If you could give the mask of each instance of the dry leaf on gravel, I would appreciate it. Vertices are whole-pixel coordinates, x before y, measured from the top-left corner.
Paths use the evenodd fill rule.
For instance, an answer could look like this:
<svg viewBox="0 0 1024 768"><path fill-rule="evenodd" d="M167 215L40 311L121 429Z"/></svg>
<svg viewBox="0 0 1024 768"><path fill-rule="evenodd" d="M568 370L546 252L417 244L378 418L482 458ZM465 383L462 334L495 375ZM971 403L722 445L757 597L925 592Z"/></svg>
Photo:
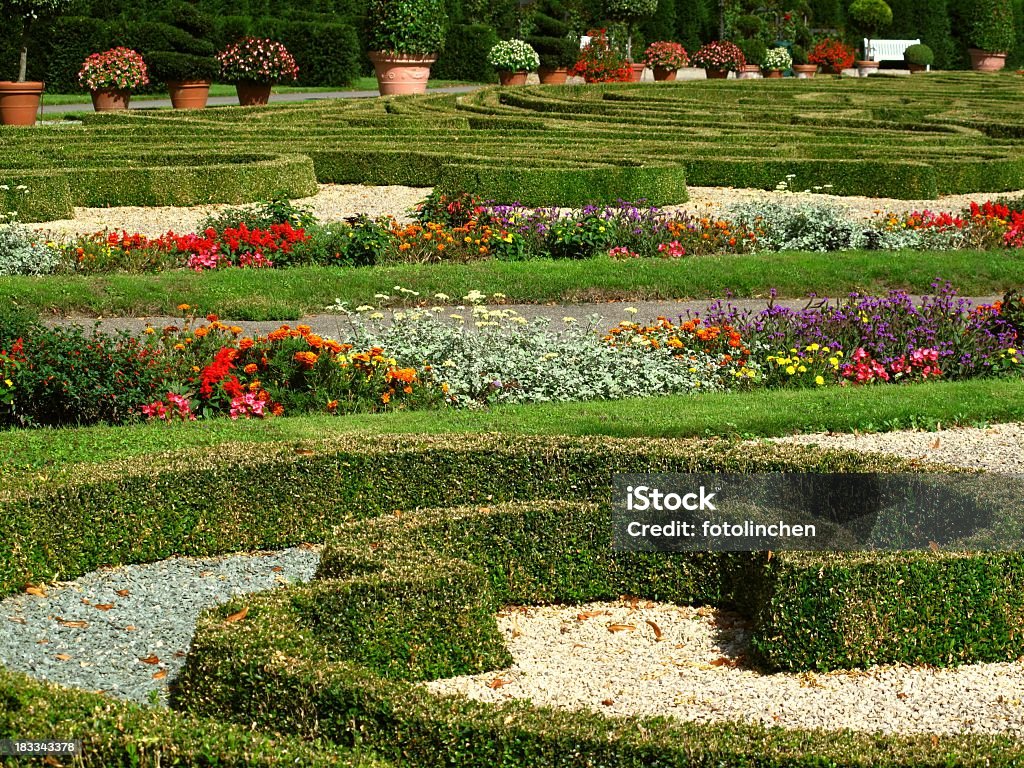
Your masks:
<svg viewBox="0 0 1024 768"><path fill-rule="evenodd" d="M81 620L66 620L60 617L55 617L55 619L61 626L71 628L84 628L88 627L88 622Z"/></svg>
<svg viewBox="0 0 1024 768"><path fill-rule="evenodd" d="M154 665L160 663L160 659L154 654L152 654L147 657L143 658L139 658L140 661L146 664Z"/></svg>
<svg viewBox="0 0 1024 768"><path fill-rule="evenodd" d="M608 631L613 633L623 631L634 631L638 628L634 625L628 624L612 624L608 625Z"/></svg>
<svg viewBox="0 0 1024 768"><path fill-rule="evenodd" d="M245 606L239 611L230 615L226 618L226 622L232 622L230 623L238 622L242 620L247 616L248 610L248 606Z"/></svg>
<svg viewBox="0 0 1024 768"><path fill-rule="evenodd" d="M654 633L656 640L661 640L662 636L662 631L658 625L654 621L646 620L646 624L648 624L652 629Z"/></svg>

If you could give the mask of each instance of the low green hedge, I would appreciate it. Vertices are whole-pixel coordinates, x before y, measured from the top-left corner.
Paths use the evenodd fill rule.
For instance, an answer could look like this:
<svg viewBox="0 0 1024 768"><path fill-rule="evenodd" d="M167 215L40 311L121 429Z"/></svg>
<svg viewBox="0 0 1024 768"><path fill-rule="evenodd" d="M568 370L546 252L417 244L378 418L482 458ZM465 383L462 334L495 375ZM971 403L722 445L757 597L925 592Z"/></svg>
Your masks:
<svg viewBox="0 0 1024 768"><path fill-rule="evenodd" d="M338 523L422 506L440 507L478 502L552 498L610 500L612 475L617 472L762 471L908 471L909 465L889 458L792 446L736 446L724 441L478 436L345 436L303 445L314 453L298 455L290 445L225 444L212 454L200 448L82 468L71 478L40 483L38 475L7 476L0 492L0 540L12 545L0 549L0 596L21 589L25 583L75 578L102 565L148 562L172 556L203 556L246 549L273 548L322 539Z"/></svg>
<svg viewBox="0 0 1024 768"><path fill-rule="evenodd" d="M843 731L798 731L732 723L703 725L662 718L607 718L598 714L533 708L526 702L489 705L455 697L432 696L416 684L429 666L416 661L421 656L431 659L429 667L457 673L505 666L503 654L489 647L495 625L482 614L493 603L521 598L600 599L624 593L660 599L678 598L696 582L686 576L712 571L663 554L609 555L607 517L596 505L545 502L408 513L340 527L326 552L316 582L238 600L203 615L174 695L175 704L190 712L322 737L343 745L357 743L375 748L391 759L419 766L723 766L1016 765L1024 758L1021 742L1009 737L884 736ZM743 580L749 555L715 555L729 589L751 589ZM494 596L472 595L456 585L474 579L489 586ZM374 619L388 617L373 645L345 642L345 638L374 636ZM226 615L247 608L244 621L225 622ZM379 655L385 647L398 648L390 658Z"/></svg>
<svg viewBox="0 0 1024 768"><path fill-rule="evenodd" d="M43 741L82 740L81 757L68 764L98 768L157 766L268 766L300 765L314 767L387 768L388 762L364 752L356 752L325 743L254 733L248 728L223 724L214 718L193 718L162 709L146 708L93 693L69 689L41 682L0 668L0 739L29 739ZM43 763L16 757L0 758L0 764L15 766L38 765Z"/></svg>
<svg viewBox="0 0 1024 768"><path fill-rule="evenodd" d="M302 155L268 156L264 155L208 156L208 161L197 163L191 155L168 155L137 160L133 165L111 160L108 165L85 165L81 167L63 167L49 171L13 171L0 173L28 187L28 194L19 196L16 191L0 191L0 207L6 203L24 221L43 221L72 216L74 206L84 207L170 205L195 205L207 203L242 203L273 199L282 196L294 198L315 195L318 188L312 160Z"/></svg>

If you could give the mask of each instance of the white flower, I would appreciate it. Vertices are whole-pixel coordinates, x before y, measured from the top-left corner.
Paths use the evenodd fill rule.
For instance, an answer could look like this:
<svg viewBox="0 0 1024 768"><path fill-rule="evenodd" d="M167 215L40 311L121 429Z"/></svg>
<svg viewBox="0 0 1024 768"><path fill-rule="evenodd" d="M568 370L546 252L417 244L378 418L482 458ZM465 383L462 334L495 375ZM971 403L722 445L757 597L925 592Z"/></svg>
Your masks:
<svg viewBox="0 0 1024 768"><path fill-rule="evenodd" d="M451 298L447 294L441 293L437 293L433 296L440 301L447 301Z"/></svg>
<svg viewBox="0 0 1024 768"><path fill-rule="evenodd" d="M624 311L628 314L632 315L636 315L637 314L639 310L637 308L633 307L627 307Z"/></svg>
<svg viewBox="0 0 1024 768"><path fill-rule="evenodd" d="M375 307L371 305L364 305L366 304L356 307L356 312L365 312L374 311Z"/></svg>
<svg viewBox="0 0 1024 768"><path fill-rule="evenodd" d="M367 316L371 319L383 319L384 315L380 312L375 312Z"/></svg>
<svg viewBox="0 0 1024 768"><path fill-rule="evenodd" d="M391 298L390 296L385 294L378 293L374 295L374 297L381 300L388 300Z"/></svg>

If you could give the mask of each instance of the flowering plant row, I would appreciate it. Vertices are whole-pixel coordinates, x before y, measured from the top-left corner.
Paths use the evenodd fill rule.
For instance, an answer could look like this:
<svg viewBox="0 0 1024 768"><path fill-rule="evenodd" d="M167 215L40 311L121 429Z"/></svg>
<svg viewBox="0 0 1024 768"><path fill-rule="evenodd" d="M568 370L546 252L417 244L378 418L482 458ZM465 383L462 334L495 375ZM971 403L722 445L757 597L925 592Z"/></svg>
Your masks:
<svg viewBox="0 0 1024 768"><path fill-rule="evenodd" d="M604 29L598 31L582 49L576 63L570 70L570 74L583 77L587 83L614 82L629 82L632 77L632 69L628 61L617 52L609 43L606 32Z"/></svg>
<svg viewBox="0 0 1024 768"><path fill-rule="evenodd" d="M293 57L282 43L268 39L247 37L229 46L215 56L220 64L222 78L228 82L278 83L287 80L295 81L298 77L299 69Z"/></svg>
<svg viewBox="0 0 1024 768"><path fill-rule="evenodd" d="M798 310L774 305L753 313L717 301L698 316L642 324L629 319L608 330L566 316L559 324L546 319L529 320L508 309L487 307L482 294L471 291L460 308L419 308L393 312L390 323L376 307L365 305L350 311L348 338L339 341L321 336L305 325L281 327L263 336L251 336L211 314L198 323L183 304L183 323L148 329L142 338L32 326L16 339L0 340L0 423L22 425L132 421L188 421L217 416L244 420L310 412L343 413L401 408L475 407L484 402L534 402L616 398L755 387L856 386L1002 375L1024 376L1024 299L1012 292L993 305L974 306L946 285L936 285L936 295L916 301L901 291L882 296L852 294L842 301L815 301ZM408 298L416 293L398 288Z"/></svg>
<svg viewBox="0 0 1024 768"><path fill-rule="evenodd" d="M513 72L524 71L534 71L540 66L539 56L532 46L522 40L515 39L500 41L489 50L488 61L496 70Z"/></svg>
<svg viewBox="0 0 1024 768"><path fill-rule="evenodd" d="M91 90L114 89L129 90L149 84L148 70L141 54L127 47L117 47L105 52L92 54L86 58L78 74L79 83L85 88Z"/></svg>
<svg viewBox="0 0 1024 768"><path fill-rule="evenodd" d="M856 58L855 51L840 40L826 38L815 45L808 57L808 61L812 64L816 64L837 71L852 67Z"/></svg>

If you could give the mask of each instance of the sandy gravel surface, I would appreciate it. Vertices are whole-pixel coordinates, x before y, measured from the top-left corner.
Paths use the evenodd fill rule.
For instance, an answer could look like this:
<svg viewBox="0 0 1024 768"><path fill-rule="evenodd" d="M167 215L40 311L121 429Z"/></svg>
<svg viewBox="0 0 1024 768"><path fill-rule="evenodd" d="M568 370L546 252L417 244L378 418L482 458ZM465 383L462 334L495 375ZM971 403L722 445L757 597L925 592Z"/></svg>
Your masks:
<svg viewBox="0 0 1024 768"><path fill-rule="evenodd" d="M738 615L712 608L694 608L640 601L636 603L596 603L579 606L511 607L500 613L497 622L515 662L511 668L424 684L429 690L490 702L528 698L534 705L595 711L610 715L662 715L695 722L743 721L787 728L842 728L881 733L1002 733L1020 736L1024 731L1024 662L992 663L941 669L896 665L830 673L764 674L744 667L743 654L749 630Z"/></svg>
<svg viewBox="0 0 1024 768"><path fill-rule="evenodd" d="M950 196L935 200L910 201L879 198L851 197L729 188L689 187L690 202L681 206L669 206L667 210L684 210L701 214L719 214L731 203L754 200L777 200L786 204L807 200L832 203L847 209L852 215L865 220L874 217L876 210L899 213L925 209L954 212L961 211L971 200L982 201L994 197L996 193ZM75 218L30 225L52 238L69 237L106 230L136 232L149 236L158 236L170 230L180 233L196 231L205 217L228 206L220 205L204 205L191 207L137 207L75 208ZM308 206L321 221L338 221L362 213L372 216L391 215L402 221L408 221L410 211L430 193L431 189L395 186L334 185L320 185L320 192L314 197L297 200L296 204ZM1024 196L1023 191L1011 195Z"/></svg>

